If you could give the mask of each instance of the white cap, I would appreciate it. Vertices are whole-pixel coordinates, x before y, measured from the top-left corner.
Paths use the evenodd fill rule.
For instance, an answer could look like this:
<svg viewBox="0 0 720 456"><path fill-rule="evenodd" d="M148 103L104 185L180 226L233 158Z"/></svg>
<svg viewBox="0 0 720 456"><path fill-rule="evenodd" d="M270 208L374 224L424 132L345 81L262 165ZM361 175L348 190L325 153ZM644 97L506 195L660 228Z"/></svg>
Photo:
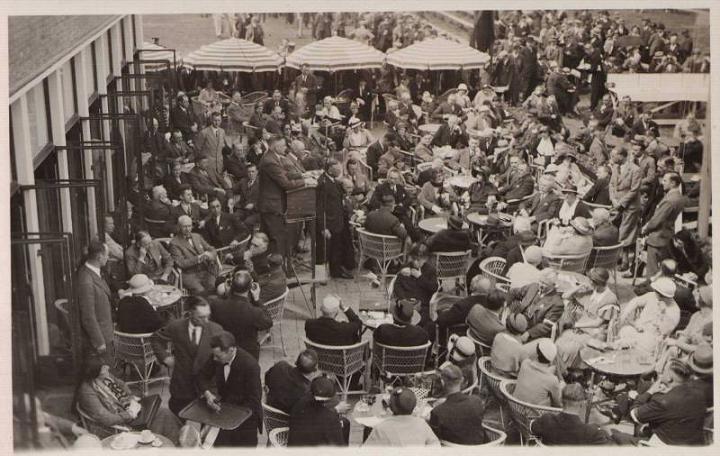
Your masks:
<svg viewBox="0 0 720 456"><path fill-rule="evenodd" d="M468 88L466 84L464 83L460 83L457 88L457 90L461 90L468 91Z"/></svg>
<svg viewBox="0 0 720 456"><path fill-rule="evenodd" d="M555 345L550 338L543 338L538 341L537 349L549 362L553 362L557 354L557 349Z"/></svg>

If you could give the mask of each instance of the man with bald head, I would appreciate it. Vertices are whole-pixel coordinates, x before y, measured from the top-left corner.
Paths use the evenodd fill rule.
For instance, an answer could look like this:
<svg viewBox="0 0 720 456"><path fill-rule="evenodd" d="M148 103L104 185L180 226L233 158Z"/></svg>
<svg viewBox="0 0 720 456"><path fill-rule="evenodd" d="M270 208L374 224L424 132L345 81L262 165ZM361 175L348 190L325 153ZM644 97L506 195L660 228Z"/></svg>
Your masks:
<svg viewBox="0 0 720 456"><path fill-rule="evenodd" d="M215 290L215 281L218 273L217 254L215 249L199 234L192 232L193 226L192 220L188 215L183 215L178 218L177 227L177 235L173 237L169 245L169 251L173 258L174 264L178 266L182 272L183 285L192 295L199 295L211 293Z"/></svg>
<svg viewBox="0 0 720 456"><path fill-rule="evenodd" d="M520 204L520 214L530 217L533 222L538 223L544 220L553 218L558 211L563 202L561 197L556 190L556 186L555 177L551 175L545 174L539 179L538 186L538 192L532 198Z"/></svg>
<svg viewBox="0 0 720 456"><path fill-rule="evenodd" d="M360 331L362 324L360 320L351 307L344 303L342 299L336 295L329 295L324 297L320 308L321 316L316 319L307 320L305 323L305 331L307 338L313 342L324 345L339 346L356 344L360 339Z"/></svg>
<svg viewBox="0 0 720 456"><path fill-rule="evenodd" d="M450 307L444 310L438 311L436 322L441 329L455 325L464 323L471 309L477 304L485 305L487 302L488 294L493 288L493 284L488 278L478 274L473 277L470 283L470 295L457 301Z"/></svg>

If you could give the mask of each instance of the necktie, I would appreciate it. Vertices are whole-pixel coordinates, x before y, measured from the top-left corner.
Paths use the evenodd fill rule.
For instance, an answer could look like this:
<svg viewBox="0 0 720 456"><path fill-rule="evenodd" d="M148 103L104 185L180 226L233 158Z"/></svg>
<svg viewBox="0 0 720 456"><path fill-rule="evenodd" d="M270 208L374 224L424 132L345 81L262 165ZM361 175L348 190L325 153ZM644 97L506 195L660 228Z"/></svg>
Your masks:
<svg viewBox="0 0 720 456"><path fill-rule="evenodd" d="M193 329L193 343L197 346L199 346L200 340L200 328L196 327L195 327Z"/></svg>

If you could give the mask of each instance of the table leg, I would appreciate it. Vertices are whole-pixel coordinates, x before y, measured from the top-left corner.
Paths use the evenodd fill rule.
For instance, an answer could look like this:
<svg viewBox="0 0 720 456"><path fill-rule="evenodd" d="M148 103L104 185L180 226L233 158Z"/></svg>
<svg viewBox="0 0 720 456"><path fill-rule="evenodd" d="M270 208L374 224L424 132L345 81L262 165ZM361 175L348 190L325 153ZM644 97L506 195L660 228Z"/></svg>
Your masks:
<svg viewBox="0 0 720 456"><path fill-rule="evenodd" d="M589 421L590 412L593 404L594 386L595 376L595 372L596 371L592 370L589 383L589 393L587 399L585 417L584 423L585 421L586 425Z"/></svg>

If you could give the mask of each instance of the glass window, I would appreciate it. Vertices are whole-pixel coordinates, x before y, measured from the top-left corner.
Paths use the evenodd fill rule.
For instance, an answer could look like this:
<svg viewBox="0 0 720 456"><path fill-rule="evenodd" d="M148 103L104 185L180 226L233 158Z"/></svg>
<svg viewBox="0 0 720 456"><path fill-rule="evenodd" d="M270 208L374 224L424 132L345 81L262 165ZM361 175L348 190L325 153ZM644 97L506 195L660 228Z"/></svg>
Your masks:
<svg viewBox="0 0 720 456"><path fill-rule="evenodd" d="M64 116L64 122L67 123L72 117L76 113L74 95L72 70L71 69L71 62L69 61L64 64L59 71L59 74L62 82L63 94Z"/></svg>
<svg viewBox="0 0 720 456"><path fill-rule="evenodd" d="M113 58L113 42L111 30L110 28L107 32L107 37L106 37L108 57L107 63L108 75L109 76L113 74L113 69L114 65Z"/></svg>
<svg viewBox="0 0 720 456"><path fill-rule="evenodd" d="M43 84L38 84L26 94L27 100L29 125L30 127L30 138L31 150L34 157L49 141L47 126L47 119Z"/></svg>
<svg viewBox="0 0 720 456"><path fill-rule="evenodd" d="M122 18L120 24L121 41L122 51L122 61L127 61L126 48L126 35L125 22L125 18Z"/></svg>

